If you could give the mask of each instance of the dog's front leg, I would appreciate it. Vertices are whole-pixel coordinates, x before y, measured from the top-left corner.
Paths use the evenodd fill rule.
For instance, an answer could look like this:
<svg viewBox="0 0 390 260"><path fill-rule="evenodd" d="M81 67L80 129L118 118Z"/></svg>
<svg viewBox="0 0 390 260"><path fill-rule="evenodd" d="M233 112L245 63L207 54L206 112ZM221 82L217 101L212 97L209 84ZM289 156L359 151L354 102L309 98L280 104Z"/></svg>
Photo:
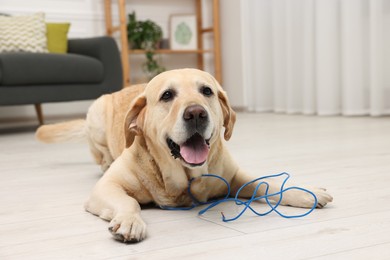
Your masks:
<svg viewBox="0 0 390 260"><path fill-rule="evenodd" d="M297 207L310 208L314 205L314 197L308 193L300 190L291 189L283 194L282 198L281 205L285 205ZM332 196L323 188L309 187L302 187L312 192L316 195L317 199L317 203L316 207L321 208L333 200ZM248 175L239 169L231 183L231 195L235 196L239 188L248 182L252 181L254 178ZM265 180L269 185L268 194L276 193L280 191L282 183L282 181L270 178ZM254 190L258 183L254 183L249 185L240 192L240 197L247 198L252 197ZM266 192L266 185L261 185L257 192L256 196L263 196ZM279 200L279 196L277 195L269 198L271 201L276 202ZM286 188L293 185L288 185L283 188Z"/></svg>
<svg viewBox="0 0 390 260"><path fill-rule="evenodd" d="M93 214L98 216L106 220L111 221L109 225L109 230L116 239L123 242L138 242L142 240L146 237L146 224L142 219L140 214L141 210L140 206L136 199L128 195L124 189L110 173L111 167L98 182L94 188L92 193L85 205L85 209Z"/></svg>

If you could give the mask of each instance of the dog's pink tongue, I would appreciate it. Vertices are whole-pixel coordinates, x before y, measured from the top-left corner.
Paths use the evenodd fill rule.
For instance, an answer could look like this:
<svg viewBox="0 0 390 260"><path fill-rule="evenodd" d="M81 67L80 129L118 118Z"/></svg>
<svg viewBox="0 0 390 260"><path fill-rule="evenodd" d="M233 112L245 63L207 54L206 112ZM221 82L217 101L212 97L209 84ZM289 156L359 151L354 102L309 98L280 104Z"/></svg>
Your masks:
<svg viewBox="0 0 390 260"><path fill-rule="evenodd" d="M183 158L187 163L194 164L200 164L206 161L208 155L209 149L204 140L202 138L202 141L185 143L180 148L180 153Z"/></svg>

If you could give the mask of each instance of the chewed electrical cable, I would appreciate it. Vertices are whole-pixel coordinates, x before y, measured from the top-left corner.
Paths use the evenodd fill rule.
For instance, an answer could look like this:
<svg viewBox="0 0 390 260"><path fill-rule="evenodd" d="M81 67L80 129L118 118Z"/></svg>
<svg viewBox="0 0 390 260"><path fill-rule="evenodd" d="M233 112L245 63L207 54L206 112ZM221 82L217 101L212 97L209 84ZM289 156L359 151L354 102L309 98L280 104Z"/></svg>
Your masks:
<svg viewBox="0 0 390 260"><path fill-rule="evenodd" d="M236 220L242 216L248 209L258 216L264 216L274 212L284 218L298 218L306 216L312 212L316 208L318 200L315 194L309 190L299 187L294 186L285 188L286 183L290 177L290 174L283 172L282 173L260 177L246 183L239 188L234 197L230 197L231 187L227 180L220 176L212 174L204 174L197 178L216 178L224 182L227 188L227 194L223 198L207 202L201 202L196 199L191 192L191 184L196 178L190 179L187 190L192 201L192 205L188 207L173 207L161 206L162 209L171 210L190 210L198 206L209 205L203 209L197 214L202 215L211 209L220 204L232 201L239 206L243 206L243 209L234 217L230 218L226 218L222 211L221 213L223 222L228 222ZM293 189L308 193L312 196L314 200L313 206L305 213L296 215L288 215L281 213L278 209L278 207L281 203L284 193L290 190L295 190ZM267 179L280 177L284 175L284 179L281 184L279 192L269 194L269 185L265 180ZM244 200L240 199L240 193L245 187L258 182L254 189L251 198ZM251 202L264 200L269 207L268 211L260 213L251 206ZM258 191L263 185L265 188L265 193L261 196L257 196ZM280 196L277 202L273 204L270 201L270 197Z"/></svg>

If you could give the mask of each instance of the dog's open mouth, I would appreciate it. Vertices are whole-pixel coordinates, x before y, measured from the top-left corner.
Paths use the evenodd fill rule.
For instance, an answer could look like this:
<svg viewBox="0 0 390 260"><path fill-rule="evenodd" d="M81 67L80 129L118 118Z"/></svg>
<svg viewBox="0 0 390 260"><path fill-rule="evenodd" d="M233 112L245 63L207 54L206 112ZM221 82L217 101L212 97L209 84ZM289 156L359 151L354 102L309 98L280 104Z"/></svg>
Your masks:
<svg viewBox="0 0 390 260"><path fill-rule="evenodd" d="M195 133L181 145L176 144L171 138L167 138L167 143L173 157L176 158L180 158L188 164L192 166L199 166L204 164L207 159L210 148L209 145L209 140L204 139L199 133Z"/></svg>

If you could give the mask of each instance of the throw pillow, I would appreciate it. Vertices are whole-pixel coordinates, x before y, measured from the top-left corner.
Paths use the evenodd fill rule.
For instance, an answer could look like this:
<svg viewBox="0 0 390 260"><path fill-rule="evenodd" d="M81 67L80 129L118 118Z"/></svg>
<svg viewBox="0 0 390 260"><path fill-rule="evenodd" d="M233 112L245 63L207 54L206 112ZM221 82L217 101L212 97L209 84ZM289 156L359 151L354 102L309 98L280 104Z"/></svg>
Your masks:
<svg viewBox="0 0 390 260"><path fill-rule="evenodd" d="M47 38L47 47L49 52L54 53L66 53L68 45L67 40L67 35L70 25L69 23L48 23L46 24L47 34L46 32Z"/></svg>
<svg viewBox="0 0 390 260"><path fill-rule="evenodd" d="M0 52L39 52L43 53L47 52L46 26L43 13L37 13L37 14L26 16L20 16L10 17L0 16Z"/></svg>

